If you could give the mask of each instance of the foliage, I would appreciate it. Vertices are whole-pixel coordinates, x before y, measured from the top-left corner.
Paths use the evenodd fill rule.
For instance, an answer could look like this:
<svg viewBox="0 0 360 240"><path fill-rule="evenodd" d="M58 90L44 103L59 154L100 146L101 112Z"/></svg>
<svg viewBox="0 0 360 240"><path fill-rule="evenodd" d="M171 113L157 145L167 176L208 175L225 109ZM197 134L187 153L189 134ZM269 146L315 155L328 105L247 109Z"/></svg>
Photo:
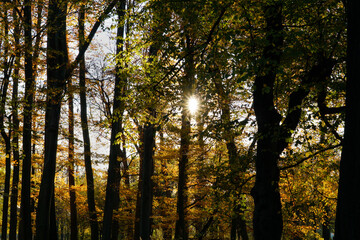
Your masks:
<svg viewBox="0 0 360 240"><path fill-rule="evenodd" d="M102 219L105 202L109 148L114 144L126 154L121 161L120 206L113 216L120 222L119 232L122 239L131 239L134 235L142 153L142 136L145 124L152 124L156 130L154 156L152 219L153 239L170 239L175 233L175 224L177 220L177 198L179 182L179 163L183 112L187 113L190 124L186 190L187 194L186 219L189 224L190 238L207 239L232 239L233 230L238 240L245 231L252 240L252 214L254 207L251 191L256 177L256 143L259 138L257 120L253 108L254 79L263 73L263 66L270 63L262 55L269 43L264 9L275 2L282 2L282 36L281 57L277 67L274 86L262 86L265 93L273 91L273 104L282 119L292 112L301 109L298 126L288 134L285 150L281 152L278 162L280 173L279 191L281 198L284 225L283 238L320 239L324 228L334 231L339 161L344 125L345 70L346 24L344 7L341 1L332 0L290 1L218 1L214 0L204 1L128 0L124 18L119 22L114 11L109 14L86 53L86 83L87 109L92 147L91 151L94 175L95 199L98 219ZM61 234L66 235L70 232L70 213L67 172L68 160L68 92L74 94L75 130L75 185L80 237L90 239L90 225L87 205L86 180L80 118L79 83L76 69L71 76L72 86L61 93L62 106L59 130L55 184L56 216ZM34 77L36 81L32 131L32 181L31 196L36 207L41 183L41 170L44 166L45 103L47 98L46 56L48 25L46 21L48 1L32 1L33 17ZM21 51L25 53L23 31L14 32L15 19L9 12L13 7L20 16L24 2L11 3L3 0L0 5L3 10L0 16L0 71L2 103L0 109L3 114L1 129L9 133L13 132L10 96L15 76L10 74L9 89L3 87L11 57L15 52L14 43L16 35L20 39ZM68 1L67 24L67 46L70 62L75 59L79 42L77 16L80 4L86 8L86 36L110 1ZM314 68L326 59L331 59L334 63L327 80L302 84ZM291 94L303 88L309 92L297 109L289 109ZM193 94L200 100L200 109L195 115L189 116L185 101ZM5 177L5 141L0 139L0 175ZM24 57L22 53L20 64L20 82L19 99L24 99ZM110 142L111 124L121 118L121 128L114 143ZM119 98L114 99L115 80L120 76L126 83ZM115 31L119 24L125 26L126 33L118 40ZM115 99L123 103L121 117L113 107ZM26 103L21 100L18 108L20 116ZM121 43L122 51L116 53L116 40ZM240 218L245 225L234 225L234 219ZM193 61L192 76L189 72L189 57ZM0 181L0 190L3 197L4 180Z"/></svg>

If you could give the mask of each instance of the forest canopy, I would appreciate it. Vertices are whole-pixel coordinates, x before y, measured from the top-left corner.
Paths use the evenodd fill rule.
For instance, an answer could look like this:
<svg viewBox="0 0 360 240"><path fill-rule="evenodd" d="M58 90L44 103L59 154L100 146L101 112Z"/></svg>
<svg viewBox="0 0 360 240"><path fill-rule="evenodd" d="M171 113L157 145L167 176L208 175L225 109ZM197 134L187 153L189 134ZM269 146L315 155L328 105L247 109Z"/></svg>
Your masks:
<svg viewBox="0 0 360 240"><path fill-rule="evenodd" d="M15 0L0 2L0 187L1 239L72 239L110 240L121 239L230 239L255 240L306 239L360 239L359 221L360 207L360 166L357 152L360 121L358 99L359 32L357 28L359 3L354 0L263 0L257 1L205 0L183 1L150 0Z"/></svg>

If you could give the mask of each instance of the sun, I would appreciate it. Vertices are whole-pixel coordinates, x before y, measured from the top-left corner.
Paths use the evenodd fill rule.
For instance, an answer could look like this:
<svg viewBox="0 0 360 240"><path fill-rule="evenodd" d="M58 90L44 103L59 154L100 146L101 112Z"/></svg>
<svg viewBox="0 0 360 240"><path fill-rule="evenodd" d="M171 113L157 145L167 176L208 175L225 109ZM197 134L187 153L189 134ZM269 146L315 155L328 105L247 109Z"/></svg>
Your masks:
<svg viewBox="0 0 360 240"><path fill-rule="evenodd" d="M195 115L198 110L199 106L199 102L197 98L195 96L191 96L188 100L187 105L188 111L189 109L190 114Z"/></svg>

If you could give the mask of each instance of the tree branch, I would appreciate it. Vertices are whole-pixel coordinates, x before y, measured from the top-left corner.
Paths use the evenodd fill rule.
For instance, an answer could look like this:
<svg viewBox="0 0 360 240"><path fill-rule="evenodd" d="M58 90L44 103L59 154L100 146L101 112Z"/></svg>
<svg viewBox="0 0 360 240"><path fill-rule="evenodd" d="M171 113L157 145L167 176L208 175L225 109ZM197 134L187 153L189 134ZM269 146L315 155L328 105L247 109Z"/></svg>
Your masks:
<svg viewBox="0 0 360 240"><path fill-rule="evenodd" d="M106 19L108 15L119 1L117 0L113 0L106 8L104 11L97 20L91 30L86 40L83 45L80 49L78 54L75 59L69 66L66 72L66 79L70 78L74 70L78 65L84 56L84 55L96 33L98 29L102 22Z"/></svg>
<svg viewBox="0 0 360 240"><path fill-rule="evenodd" d="M329 150L334 149L342 145L341 143L339 144L330 146L326 148L319 150L307 157L301 159L295 163L287 166L281 167L279 168L280 170L284 170L295 167L299 165L309 159L310 159L319 154Z"/></svg>

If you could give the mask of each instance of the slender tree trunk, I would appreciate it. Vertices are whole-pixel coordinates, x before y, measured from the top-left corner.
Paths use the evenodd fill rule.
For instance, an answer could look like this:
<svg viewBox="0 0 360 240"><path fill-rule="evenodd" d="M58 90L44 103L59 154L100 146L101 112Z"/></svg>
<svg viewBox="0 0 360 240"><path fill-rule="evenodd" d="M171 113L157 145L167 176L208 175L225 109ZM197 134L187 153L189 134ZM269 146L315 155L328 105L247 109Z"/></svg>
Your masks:
<svg viewBox="0 0 360 240"><path fill-rule="evenodd" d="M152 212L153 192L153 184L152 177L154 169L154 164L153 159L155 144L155 128L150 119L150 121L145 124L143 132L143 144L142 177L141 199L140 218L140 236L142 240L150 240L151 234L151 222L152 224L151 216ZM155 110L150 108L150 118L155 118Z"/></svg>
<svg viewBox="0 0 360 240"><path fill-rule="evenodd" d="M5 129L1 129L1 135L2 135L5 142L5 152L6 156L5 161L5 179L3 197L2 221L2 231L1 238L5 240L7 239L8 215L8 208L10 191L11 163L11 148L10 133L9 131L9 135L5 133Z"/></svg>
<svg viewBox="0 0 360 240"><path fill-rule="evenodd" d="M77 208L76 201L75 180L75 175L74 170L75 166L74 151L74 120L73 105L73 101L72 84L70 78L68 84L68 89L69 93L68 94L69 98L68 100L69 110L68 114L69 120L68 118L69 124L69 146L68 150L69 152L68 159L69 163L68 168L69 187L70 203L70 210L71 240L77 240L78 238Z"/></svg>
<svg viewBox="0 0 360 240"><path fill-rule="evenodd" d="M178 186L177 207L177 211L178 219L176 222L175 235L175 239L188 240L188 226L186 218L186 206L188 201L187 192L187 172L188 156L190 141L190 124L189 115L185 108L182 112L181 140L180 153L181 157L179 161L179 179Z"/></svg>
<svg viewBox="0 0 360 240"><path fill-rule="evenodd" d="M154 100L150 99L148 103L149 104L147 116L148 118L143 128L143 137L141 138L143 141L142 167L141 176L141 195L140 218L140 222L139 226L140 230L140 236L142 240L150 240L152 231L151 224L152 226L152 221L151 217L152 213L153 197L153 183L152 178L154 170L154 159L153 159L155 147L155 141L156 129L154 123L153 123L156 117L156 111L154 107ZM153 43L150 47L149 52L149 62L154 63L158 49L158 44L154 35L158 34L155 29L152 29L152 35ZM155 71L155 67L151 64L152 70L150 71ZM153 73L148 77L152 77Z"/></svg>
<svg viewBox="0 0 360 240"><path fill-rule="evenodd" d="M138 126L139 138L140 142L139 153L139 160L140 158L139 165L139 176L136 203L135 217L134 228L134 240L140 240L140 229L141 203L141 198L143 181L142 176L144 175L143 171L144 171L143 163L144 157L144 144L143 146L144 140L144 130L143 126Z"/></svg>
<svg viewBox="0 0 360 240"><path fill-rule="evenodd" d="M140 151L139 155L140 155L139 171L138 190L137 188L136 205L135 215L134 230L134 240L140 240L140 224L141 198L142 188L143 180L142 182L143 170L143 158L144 160L143 153L144 155L143 146L142 144L140 146ZM140 143L144 143L143 142L145 141L142 139L144 136L142 127L139 127Z"/></svg>
<svg viewBox="0 0 360 240"><path fill-rule="evenodd" d="M203 229L203 225L207 223L205 222L204 221L204 215L202 214L204 207L206 203L202 200L204 193L205 195L206 188L204 184L205 177L203 169L206 151L205 152L204 131L204 120L202 114L197 114L196 116L197 128L198 130L196 134L198 135L198 142L197 140L199 147L199 156L196 158L198 159L196 164L197 170L197 175L196 175L198 187L194 195L194 202L195 200L196 204L194 207L199 214L193 221L192 225L195 227L196 232L196 236L201 236L201 232Z"/></svg>
<svg viewBox="0 0 360 240"><path fill-rule="evenodd" d="M156 103L152 97L147 102L148 106L146 115L147 119L142 129L141 136L142 154L140 155L141 159L141 168L139 182L139 189L141 189L139 209L139 223L135 226L139 228L134 231L140 232L136 236L135 240L139 239L139 235L143 239L150 239L152 232L152 221L151 217L152 213L153 197L153 183L152 178L154 170L154 159L153 159L155 147L155 142L156 128L154 124L156 116L156 108L155 110ZM158 50L161 43L158 38L163 31L157 23L154 20L159 18L159 10L154 6L152 16L153 22L151 28L150 38L152 43L149 49L149 60L150 72L148 75L149 78L156 76L156 59Z"/></svg>
<svg viewBox="0 0 360 240"><path fill-rule="evenodd" d="M2 222L2 230L1 239L7 240L8 215L8 209L10 189L11 165L11 133L10 129L6 134L5 126L6 102L7 94L10 78L12 67L12 59L7 56L9 51L9 47L8 43L4 43L4 60L3 67L4 71L3 76L3 80L1 84L1 88L0 109L0 131L3 139L5 143L5 177L3 197ZM6 3L4 6L4 39L8 38L8 31L9 33L8 24L8 20L7 16L8 12L7 5Z"/></svg>
<svg viewBox="0 0 360 240"><path fill-rule="evenodd" d="M324 240L331 240L331 232L329 226L330 225L324 225L326 224L322 225L322 236Z"/></svg>
<svg viewBox="0 0 360 240"><path fill-rule="evenodd" d="M33 103L35 87L35 83L33 75L32 46L32 25L31 0L24 0L24 13L25 55L25 97L24 95L25 102L23 116L23 155L22 170L21 193L21 207L20 212L19 235L19 239L28 240L32 240L31 201L31 164L32 150L31 146L32 136L32 119Z"/></svg>
<svg viewBox="0 0 360 240"><path fill-rule="evenodd" d="M169 174L167 168L168 170L168 165L167 163L168 159L164 157L165 147L163 132L160 129L159 134L160 139L159 148L160 146L159 152L161 164L160 174L163 178L164 179L160 187L156 192L158 193L159 201L160 212L161 220L161 226L163 235L163 239L172 239L172 232L171 225L172 223L170 219L169 221L170 214L169 209L167 206L167 200L165 199L170 199L171 197L171 190L168 182L167 177Z"/></svg>
<svg viewBox="0 0 360 240"><path fill-rule="evenodd" d="M188 179L187 168L189 157L188 159L190 144L190 134L191 130L190 123L190 115L188 109L186 109L186 103L188 96L193 93L194 69L193 48L191 40L189 36L186 36L186 48L185 69L185 77L182 83L182 89L183 107L182 114L181 137L180 148L179 171L178 189L177 204L177 214L178 218L176 222L175 231L175 239L187 240L189 235L188 228L188 224L186 218L186 207L188 203L187 188L187 177Z"/></svg>
<svg viewBox="0 0 360 240"><path fill-rule="evenodd" d="M335 240L341 240L360 239L360 220L359 216L360 212L360 163L359 153L357 149L359 147L360 121L360 111L359 107L360 95L359 67L360 61L360 32L358 26L360 19L359 8L360 10L360 2L355 0L346 0L347 22L347 57L346 61L347 67L346 98L346 107L345 130L340 166L340 174L337 206L335 228Z"/></svg>
<svg viewBox="0 0 360 240"><path fill-rule="evenodd" d="M83 136L84 146L84 157L85 167L87 186L87 198L89 213L91 232L91 240L99 240L99 231L95 200L94 181L92 165L91 156L91 146L89 133L87 113L86 87L85 70L85 55L80 62L79 76L80 94L81 116L81 124ZM84 43L85 39L84 34L85 30L84 26L85 18L85 6L81 5L79 13L79 48L81 49Z"/></svg>
<svg viewBox="0 0 360 240"><path fill-rule="evenodd" d="M215 66L217 70L214 70L216 74L215 79L215 84L218 94L220 98L220 106L222 111L221 118L224 129L223 137L226 142L227 151L229 159L229 163L231 172L231 179L232 183L238 188L232 193L236 196L242 196L242 190L238 186L242 183L240 178L241 172L245 172L248 167L246 162L240 162L240 157L237 148L235 144L235 134L231 125L231 118L230 107L231 101L223 86L217 66ZM243 217L243 210L240 204L238 200L233 201L233 211L231 223L230 239L234 240L238 239L237 236L242 238L243 240L247 240L249 239L246 227L246 223Z"/></svg>
<svg viewBox="0 0 360 240"><path fill-rule="evenodd" d="M66 83L66 69L68 61L66 37L66 19L67 1L60 1L50 0L48 11L47 59L47 93L45 123L45 151L43 171L40 189L36 220L36 240L53 240L57 238L56 222L55 215L54 190L54 183L56 163L57 141L58 136L61 102Z"/></svg>
<svg viewBox="0 0 360 240"><path fill-rule="evenodd" d="M10 205L11 203L10 212L10 225L9 240L16 240L17 228L17 213L18 195L19 173L20 156L19 155L19 133L18 104L18 89L19 75L20 57L19 38L18 33L20 32L20 28L17 16L17 13L15 9L13 9L13 17L15 24L14 31L15 53L15 65L13 77L12 107L13 123L13 138L12 142L13 148L13 160L14 164L13 169L13 177L11 191L11 196Z"/></svg>
<svg viewBox="0 0 360 240"><path fill-rule="evenodd" d="M103 239L117 240L118 236L119 221L117 216L120 202L119 193L121 174L120 164L121 160L124 156L116 142L118 134L122 132L122 120L124 109L124 102L122 93L124 92L126 84L126 77L120 74L121 67L117 63L116 71L114 96L113 111L110 146L110 150L108 174L105 202L103 225ZM117 54L121 54L124 49L123 48L124 24L122 24L118 27L117 38ZM126 0L119 1L117 11L120 23L123 20L125 11Z"/></svg>

